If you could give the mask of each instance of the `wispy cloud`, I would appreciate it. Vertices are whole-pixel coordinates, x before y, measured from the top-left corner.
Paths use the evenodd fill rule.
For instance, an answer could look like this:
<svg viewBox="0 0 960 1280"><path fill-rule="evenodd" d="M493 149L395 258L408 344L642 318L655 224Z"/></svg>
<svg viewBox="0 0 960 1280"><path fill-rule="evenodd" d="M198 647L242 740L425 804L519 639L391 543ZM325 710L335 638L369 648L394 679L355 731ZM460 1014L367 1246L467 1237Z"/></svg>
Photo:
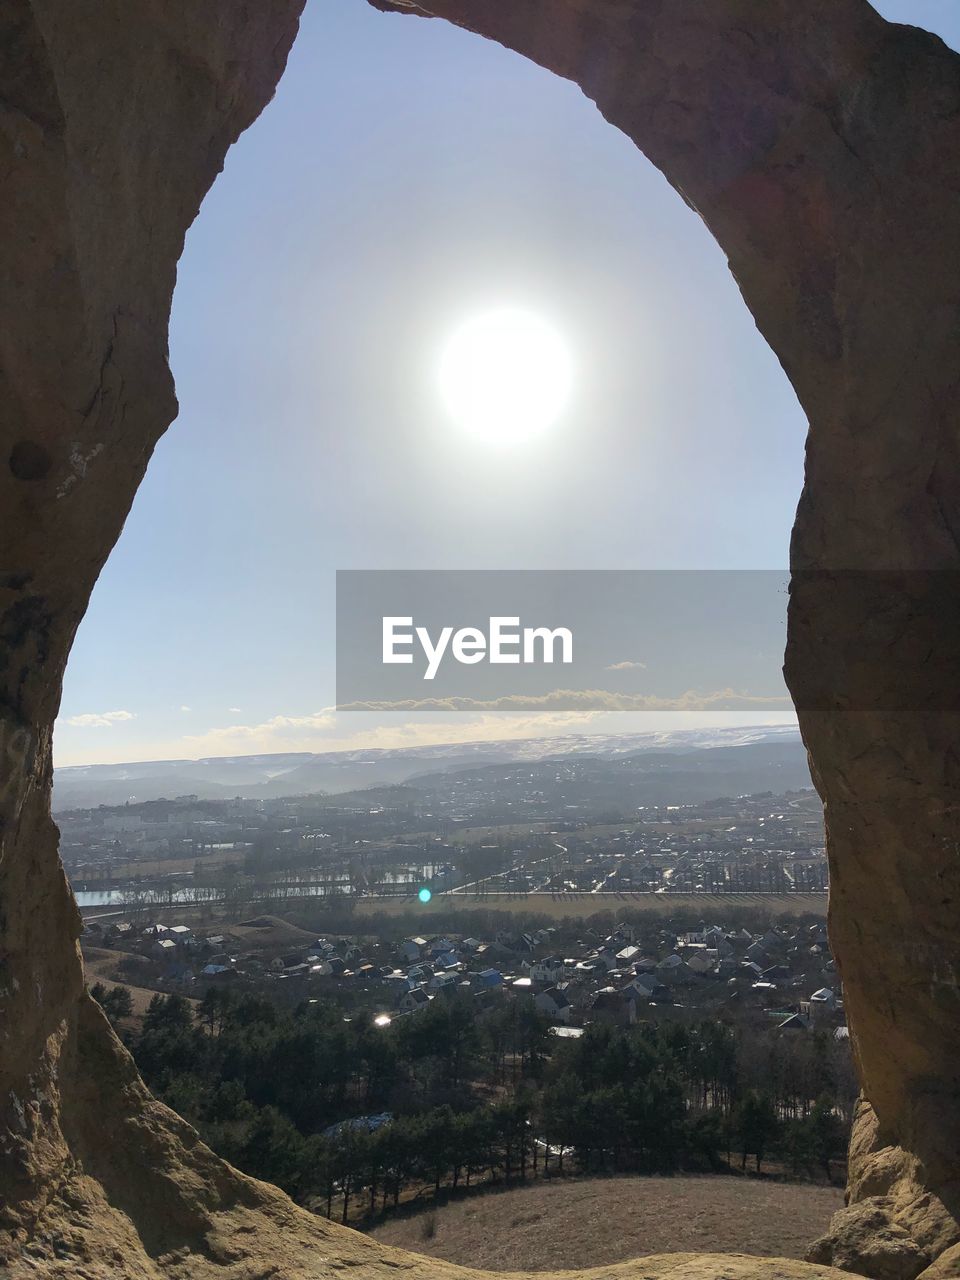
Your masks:
<svg viewBox="0 0 960 1280"><path fill-rule="evenodd" d="M236 706L232 706L227 708L229 712L234 714L238 714L242 712L242 708Z"/></svg>
<svg viewBox="0 0 960 1280"><path fill-rule="evenodd" d="M646 670L647 664L641 661L627 660L607 665L606 670L613 672L641 669Z"/></svg>
<svg viewBox="0 0 960 1280"><path fill-rule="evenodd" d="M125 710L116 710L99 713L85 713L66 718L65 723L71 727L84 728L108 728L116 724L135 719L135 714Z"/></svg>
<svg viewBox="0 0 960 1280"><path fill-rule="evenodd" d="M577 711L597 711L601 712L738 710L762 707L770 709L788 708L792 703L787 695L756 695L727 688L705 693L690 689L675 697L646 694L627 694L601 689L572 690L560 689L541 695L507 695L485 700L459 696L391 701L367 701L344 704L337 708L342 712L430 712L451 711L462 712Z"/></svg>
<svg viewBox="0 0 960 1280"><path fill-rule="evenodd" d="M181 705L179 710L183 713L188 713L192 712L192 708L187 705Z"/></svg>
<svg viewBox="0 0 960 1280"><path fill-rule="evenodd" d="M331 707L310 715L298 716L278 715L259 724L216 727L202 734L184 735L179 747L199 756L250 754L290 751L326 751L406 748L442 744L452 741L493 741L546 736L588 730L599 713L595 710L545 711L528 714L478 714L407 720L391 717L389 722L369 723L371 718L363 715L340 716Z"/></svg>
<svg viewBox="0 0 960 1280"><path fill-rule="evenodd" d="M342 715L331 708L309 715L275 716L259 724L226 726L202 733L154 742L144 747L140 759L172 759L304 751L327 752L423 747L457 743L493 742L601 733L616 734L723 726L797 725L794 711L789 703L781 710L760 709L755 703L727 712L714 704L705 711L675 705L664 711L642 709L625 714L619 709L536 710L480 710L452 712L445 704L440 713L380 716L354 712ZM116 763L131 759L123 734L100 738L96 747L87 744L80 753L61 742L57 765ZM112 749L102 745L106 740L116 744Z"/></svg>
<svg viewBox="0 0 960 1280"><path fill-rule="evenodd" d="M299 716L278 715L257 724L236 724L214 727L201 734L184 735L182 742L190 749L211 755L221 751L225 754L233 754L240 746L252 751L310 750L310 740L327 733L335 727L336 719L332 709L326 708L311 714Z"/></svg>

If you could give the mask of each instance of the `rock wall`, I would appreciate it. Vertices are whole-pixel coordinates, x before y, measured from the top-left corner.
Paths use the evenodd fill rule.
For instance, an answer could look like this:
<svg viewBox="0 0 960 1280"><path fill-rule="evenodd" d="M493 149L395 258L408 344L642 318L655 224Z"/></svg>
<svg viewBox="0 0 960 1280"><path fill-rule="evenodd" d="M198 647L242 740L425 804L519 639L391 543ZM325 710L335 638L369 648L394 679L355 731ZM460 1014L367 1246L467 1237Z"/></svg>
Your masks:
<svg viewBox="0 0 960 1280"><path fill-rule="evenodd" d="M792 381L810 419L806 482L795 532L787 673L826 808L833 881L831 920L866 1097L853 1148L850 1208L816 1252L882 1278L957 1275L958 1101L957 782L953 575L958 565L957 382L960 161L960 60L931 35L885 24L864 0L378 0L378 7L447 18L496 39L580 84L611 122L632 137L702 217L725 251L745 299ZM348 1266L453 1275L458 1269L396 1253L313 1218L215 1158L184 1123L150 1098L100 1013L83 993L77 914L60 866L50 810L51 735L67 653L96 577L120 530L154 444L177 410L166 358L166 326L182 239L230 144L269 100L294 35L302 0L5 0L0 26L0 500L0 1144L0 1257L16 1276L315 1276ZM696 1280L831 1276L826 1266L677 1256L605 1272Z"/></svg>
<svg viewBox="0 0 960 1280"><path fill-rule="evenodd" d="M156 441L175 415L177 407L167 360L167 320L184 236L230 145L270 99L296 31L302 0L261 0L253 6L229 0L137 0L5 0L0 12L0 565L0 1226L18 1238L29 1232L74 1161L66 1102L85 1029L95 1040L110 1039L87 1007L78 948L79 918L59 862L56 828L50 818L51 736L67 654L98 574L119 533Z"/></svg>
<svg viewBox="0 0 960 1280"><path fill-rule="evenodd" d="M932 34L883 21L865 0L650 0L528 0L508 5L468 0L371 0L380 9L442 17L503 43L582 87L610 122L634 140L701 217L722 248L757 325L779 358L809 418L805 478L791 546L792 585L785 670L825 807L831 875L830 924L867 1106L854 1134L849 1207L815 1254L884 1275L913 1276L960 1240L960 938L956 926L960 897L960 590L960 381L960 59Z"/></svg>

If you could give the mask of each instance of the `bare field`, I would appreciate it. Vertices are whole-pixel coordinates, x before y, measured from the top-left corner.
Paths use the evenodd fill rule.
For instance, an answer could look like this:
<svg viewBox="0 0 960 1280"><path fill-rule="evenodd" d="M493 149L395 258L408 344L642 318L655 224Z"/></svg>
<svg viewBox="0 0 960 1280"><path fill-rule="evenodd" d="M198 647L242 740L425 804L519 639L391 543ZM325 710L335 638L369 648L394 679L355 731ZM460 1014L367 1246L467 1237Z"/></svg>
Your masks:
<svg viewBox="0 0 960 1280"><path fill-rule="evenodd" d="M244 855L242 851L231 849L178 858L133 860L115 865L112 870L112 878L109 884L90 879L89 888L101 887L105 888L128 881L178 874L192 874L197 866L207 873L216 873L231 865L242 868ZM78 874L78 879L83 880L83 876Z"/></svg>
<svg viewBox="0 0 960 1280"><path fill-rule="evenodd" d="M237 923L224 924L222 931L242 947L267 951L285 950L313 943L317 933L302 928L275 914L261 914Z"/></svg>
<svg viewBox="0 0 960 1280"><path fill-rule="evenodd" d="M630 1258L664 1252L743 1253L800 1259L810 1242L825 1231L832 1214L843 1207L843 1191L833 1187L776 1182L729 1176L619 1177L601 1179L537 1182L527 1187L472 1196L440 1206L411 1211L374 1228L370 1233L378 1241L474 1268L515 1271L548 1271L614 1264Z"/></svg>
<svg viewBox="0 0 960 1280"><path fill-rule="evenodd" d="M125 973L120 966L121 961L140 960L140 957L131 957L127 953L85 946L82 949L86 982L91 986L100 981L109 987L119 985L127 987L131 994L135 1018L143 1016L157 991L136 985L136 966L131 966L132 973ZM197 1004L196 1000L186 997L191 1004ZM143 967L148 967L144 960Z"/></svg>
<svg viewBox="0 0 960 1280"><path fill-rule="evenodd" d="M388 914L406 913L414 909L426 915L440 911L482 909L530 914L542 914L557 918L586 917L601 911L627 908L666 916L678 910L696 907L704 918L722 917L725 911L746 907L769 912L772 917L781 914L826 916L827 894L821 894L646 894L584 893L553 896L549 894L512 895L495 892L482 897L460 893L436 895L429 904L422 905L414 898L365 898L357 901L356 914L380 912Z"/></svg>

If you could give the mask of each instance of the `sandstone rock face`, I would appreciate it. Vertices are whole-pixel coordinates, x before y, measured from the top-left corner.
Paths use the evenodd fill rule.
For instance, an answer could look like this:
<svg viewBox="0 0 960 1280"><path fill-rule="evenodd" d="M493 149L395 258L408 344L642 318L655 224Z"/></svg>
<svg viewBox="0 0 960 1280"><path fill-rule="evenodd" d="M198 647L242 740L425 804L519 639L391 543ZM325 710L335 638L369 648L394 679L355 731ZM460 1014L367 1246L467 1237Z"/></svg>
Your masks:
<svg viewBox="0 0 960 1280"><path fill-rule="evenodd" d="M960 59L931 34L883 22L865 0L650 0L529 0L509 5L459 0L372 0L380 9L441 16L499 41L579 84L610 121L634 140L703 219L726 253L746 303L790 378L809 419L806 478L792 541L793 578L785 669L825 809L831 873L830 935L842 974L854 1048L872 1118L857 1123L850 1195L855 1202L882 1194L893 1237L902 1229L914 1268L960 1240L960 933L960 779L956 744L960 727L960 459L957 428L960 405ZM817 1254L870 1268L867 1216L846 1215Z"/></svg>
<svg viewBox="0 0 960 1280"><path fill-rule="evenodd" d="M725 251L747 304L791 379L810 419L806 482L795 531L787 672L826 809L833 887L830 918L866 1097L852 1151L849 1212L816 1252L869 1275L958 1275L960 945L955 928L960 879L957 671L960 459L957 432L960 271L960 60L931 35L885 23L864 0L376 0L380 8L446 18L496 39L579 84L611 122L632 137L702 217ZM166 324L183 237L230 144L269 100L293 37L302 0L5 0L0 26L0 528L0 1180L0 1258L15 1276L317 1276L346 1267L467 1276L457 1268L397 1253L310 1216L215 1158L184 1123L150 1097L104 1019L83 992L77 913L63 875L50 811L51 733L70 642L156 442L177 410L166 360ZM837 1274L823 1264L676 1255L594 1273L679 1280L823 1280Z"/></svg>
<svg viewBox="0 0 960 1280"><path fill-rule="evenodd" d="M177 411L166 355L169 308L184 235L229 146L270 98L296 31L301 0L265 0L246 6L229 0L145 0L133 7L122 0L5 0L0 13L0 542L0 1230L0 1250L34 1231L52 1196L85 1157L69 1127L79 1121L67 1106L85 1050L82 1037L111 1042L85 1000L78 948L79 917L59 864L56 829L50 817L51 735L69 646L101 566L118 535L155 443Z"/></svg>

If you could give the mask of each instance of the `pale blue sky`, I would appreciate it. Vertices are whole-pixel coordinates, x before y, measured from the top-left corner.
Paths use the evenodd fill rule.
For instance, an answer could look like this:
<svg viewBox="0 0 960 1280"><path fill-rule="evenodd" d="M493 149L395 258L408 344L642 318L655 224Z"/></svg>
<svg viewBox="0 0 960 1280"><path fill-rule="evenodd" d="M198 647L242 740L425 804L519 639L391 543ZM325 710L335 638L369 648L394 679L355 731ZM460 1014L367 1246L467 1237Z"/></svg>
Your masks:
<svg viewBox="0 0 960 1280"><path fill-rule="evenodd" d="M188 238L174 304L170 351L182 411L157 450L124 532L99 582L70 661L56 743L59 764L500 736L498 722L369 723L324 711L333 701L333 584L337 568L781 568L801 480L804 421L786 377L756 331L717 248L700 223L626 138L610 128L579 91L499 47L442 24L382 15L359 0L312 0L276 99L231 153ZM435 388L438 349L459 320L503 303L534 309L565 335L577 365L575 396L562 422L534 444L507 454L489 449L448 423ZM954 0L885 0L875 6L889 18L924 25L960 46L960 10ZM623 720L503 724L503 734L634 727Z"/></svg>

